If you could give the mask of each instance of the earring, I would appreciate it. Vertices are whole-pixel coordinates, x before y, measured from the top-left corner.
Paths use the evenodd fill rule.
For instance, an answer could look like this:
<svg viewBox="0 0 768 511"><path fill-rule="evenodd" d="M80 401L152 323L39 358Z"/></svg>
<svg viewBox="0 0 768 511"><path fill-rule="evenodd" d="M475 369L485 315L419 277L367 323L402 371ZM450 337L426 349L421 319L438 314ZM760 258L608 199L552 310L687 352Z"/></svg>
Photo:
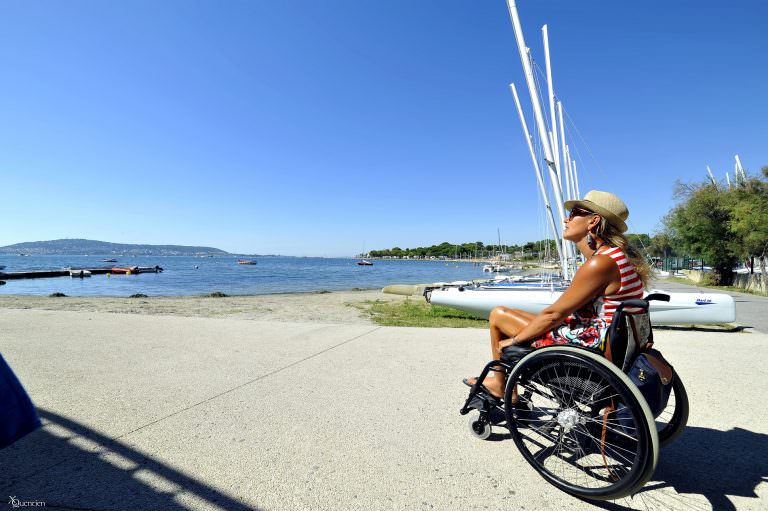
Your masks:
<svg viewBox="0 0 768 511"><path fill-rule="evenodd" d="M597 247L597 245L594 238L590 232L587 236L587 244L590 249L595 250Z"/></svg>

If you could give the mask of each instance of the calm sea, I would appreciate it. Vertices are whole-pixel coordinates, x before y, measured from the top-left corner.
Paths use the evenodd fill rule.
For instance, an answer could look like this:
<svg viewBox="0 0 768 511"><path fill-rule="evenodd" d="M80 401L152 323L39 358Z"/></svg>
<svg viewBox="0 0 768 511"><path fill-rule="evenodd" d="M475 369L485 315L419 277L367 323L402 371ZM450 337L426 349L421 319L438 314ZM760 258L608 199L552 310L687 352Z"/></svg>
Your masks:
<svg viewBox="0 0 768 511"><path fill-rule="evenodd" d="M117 257L118 263L100 262L105 256L34 256L0 255L0 265L6 265L4 272L59 269L69 267L140 266L162 266L165 271L159 274L119 275L97 275L84 279L65 277L39 279L9 280L0 289L0 294L48 295L54 292L62 292L69 296L129 296L138 292L151 296L175 296L202 295L217 291L232 295L242 295L344 290L355 288L373 289L392 284L411 284L474 279L488 276L480 266L466 262L375 260L373 266L358 266L353 259L273 257L256 257L258 265L237 265L235 257Z"/></svg>

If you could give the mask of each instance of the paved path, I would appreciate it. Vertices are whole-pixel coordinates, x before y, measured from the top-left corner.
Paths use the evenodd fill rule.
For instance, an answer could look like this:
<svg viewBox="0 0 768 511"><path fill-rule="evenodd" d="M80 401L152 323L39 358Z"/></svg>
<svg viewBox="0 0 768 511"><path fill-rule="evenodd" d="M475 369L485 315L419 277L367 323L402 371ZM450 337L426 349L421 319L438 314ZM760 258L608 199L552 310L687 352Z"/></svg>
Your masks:
<svg viewBox="0 0 768 511"><path fill-rule="evenodd" d="M487 359L487 332L473 329L382 328L360 325L289 324L226 319L185 318L59 311L5 310L0 315L1 349L40 408L46 426L0 453L0 493L25 501L44 501L48 508L88 510L147 510L222 509L311 510L602 509L553 489L529 467L502 430L492 441L479 441L467 435L466 418L457 414L467 391L459 379L476 373ZM768 424L764 401L766 386L764 363L768 358L768 336L754 333L724 333L664 330L657 333L658 344L684 377L692 405L689 427L678 441L664 450L653 481L636 497L602 505L604 510L764 510L768 508Z"/></svg>

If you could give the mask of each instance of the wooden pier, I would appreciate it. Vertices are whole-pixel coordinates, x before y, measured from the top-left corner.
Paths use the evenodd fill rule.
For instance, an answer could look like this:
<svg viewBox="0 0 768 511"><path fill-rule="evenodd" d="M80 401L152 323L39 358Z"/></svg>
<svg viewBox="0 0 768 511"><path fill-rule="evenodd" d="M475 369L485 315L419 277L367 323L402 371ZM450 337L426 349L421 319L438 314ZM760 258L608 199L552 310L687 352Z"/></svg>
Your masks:
<svg viewBox="0 0 768 511"><path fill-rule="evenodd" d="M151 273L160 273L164 269L158 266L152 267L136 267L122 268L113 267L89 268L72 268L56 270L42 270L15 272L0 272L0 281L26 279L65 277L69 277L73 271L79 271L90 272L91 275L108 274L114 273L117 274L126 274L126 270L130 270L130 274Z"/></svg>

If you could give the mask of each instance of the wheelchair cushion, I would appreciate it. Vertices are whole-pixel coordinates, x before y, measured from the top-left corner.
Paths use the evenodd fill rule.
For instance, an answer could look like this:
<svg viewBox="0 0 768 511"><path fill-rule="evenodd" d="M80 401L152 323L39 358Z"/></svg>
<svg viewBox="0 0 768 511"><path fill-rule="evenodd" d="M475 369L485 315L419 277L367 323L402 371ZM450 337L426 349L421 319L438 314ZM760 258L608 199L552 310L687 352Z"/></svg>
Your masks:
<svg viewBox="0 0 768 511"><path fill-rule="evenodd" d="M528 354L536 350L530 346L526 345L512 345L502 349L502 353L501 360L507 363L516 363Z"/></svg>

